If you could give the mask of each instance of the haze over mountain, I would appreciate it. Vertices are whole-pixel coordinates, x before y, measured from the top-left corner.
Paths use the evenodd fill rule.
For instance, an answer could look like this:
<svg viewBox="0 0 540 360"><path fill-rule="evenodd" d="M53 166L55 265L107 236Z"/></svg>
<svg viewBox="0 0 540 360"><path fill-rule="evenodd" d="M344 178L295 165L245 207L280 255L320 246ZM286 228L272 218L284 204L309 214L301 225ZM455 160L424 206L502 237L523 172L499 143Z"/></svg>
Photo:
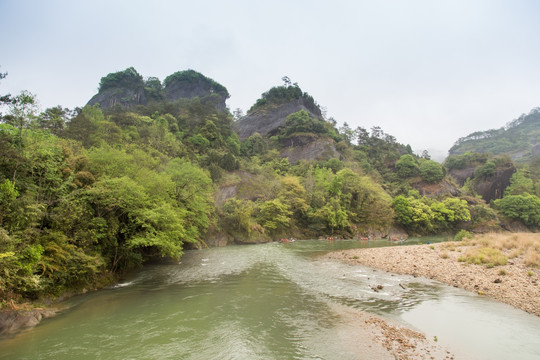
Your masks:
<svg viewBox="0 0 540 360"><path fill-rule="evenodd" d="M464 154L466 152L491 153L495 155L505 154L509 155L512 159L518 162L528 162L532 161L534 156L540 156L540 108L535 108L529 112L510 122L504 127L483 131L478 131L470 134L457 140L453 147L448 151L452 155Z"/></svg>

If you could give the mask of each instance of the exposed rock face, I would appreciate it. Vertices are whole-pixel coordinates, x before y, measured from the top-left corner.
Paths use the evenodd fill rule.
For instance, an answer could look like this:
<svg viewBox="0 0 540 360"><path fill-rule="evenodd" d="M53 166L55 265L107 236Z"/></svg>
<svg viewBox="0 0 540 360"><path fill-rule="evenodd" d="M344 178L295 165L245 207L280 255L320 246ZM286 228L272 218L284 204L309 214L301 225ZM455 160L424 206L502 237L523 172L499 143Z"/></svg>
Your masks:
<svg viewBox="0 0 540 360"><path fill-rule="evenodd" d="M266 107L253 111L232 125L238 134L241 140L245 140L254 133L257 132L263 136L271 136L277 133L280 127L284 127L285 123L286 117L301 110L305 110L314 118L320 118L320 114L317 114L310 110L311 107L302 98L290 102L278 105Z"/></svg>
<svg viewBox="0 0 540 360"><path fill-rule="evenodd" d="M131 69L131 71L128 75L124 75L125 71L111 74L102 79L102 83L106 78L117 76L117 80L107 80L106 87L100 85L100 91L89 100L88 105L94 105L99 103L102 109L109 108L118 105L126 108L130 108L139 105L146 105L152 100L166 100L172 102L181 99L200 98L202 103L212 102L219 111L226 111L226 106L225 102L229 95L225 87L199 73L192 70L182 71L173 74L165 79L165 87L162 89L158 79L154 80L158 83L157 87L146 87L145 83L135 69ZM122 76L132 76L127 80L123 79Z"/></svg>
<svg viewBox="0 0 540 360"><path fill-rule="evenodd" d="M331 158L340 158L340 153L336 150L334 141L329 138L320 138L312 139L308 137L296 137L287 139L287 140L291 142L290 146L286 148L281 152L281 156L288 158L291 165L297 164L300 160L327 160Z"/></svg>
<svg viewBox="0 0 540 360"><path fill-rule="evenodd" d="M457 196L460 194L460 190L453 184L445 180L437 183L433 183L419 182L412 185L416 190L418 190L421 195L431 197Z"/></svg>
<svg viewBox="0 0 540 360"><path fill-rule="evenodd" d="M184 98L192 98L197 97L201 98L212 97L215 99L217 109L223 112L226 108L226 97L222 94L215 92L211 83L203 79L199 79L196 81L189 82L172 79L166 83L165 90L165 98L172 102Z"/></svg>
<svg viewBox="0 0 540 360"><path fill-rule="evenodd" d="M0 312L0 335L7 334L13 334L23 329L36 326L42 319L56 315L56 311L52 309L32 309L34 310L22 311L6 311Z"/></svg>
<svg viewBox="0 0 540 360"><path fill-rule="evenodd" d="M92 97L88 102L87 105L92 105L99 104L102 109L111 107L118 105L128 108L140 105L147 105L147 98L143 87L135 89L123 88L117 87L119 88L109 88L100 92Z"/></svg>
<svg viewBox="0 0 540 360"><path fill-rule="evenodd" d="M498 199L502 198L505 188L510 184L510 179L516 170L514 166L510 166L502 169L497 169L495 174L489 178L479 182L475 184L474 188L477 193L488 203L492 200Z"/></svg>
<svg viewBox="0 0 540 360"><path fill-rule="evenodd" d="M537 157L535 156L540 156L540 144L536 144L536 146L535 144L531 151L532 155L532 156Z"/></svg>
<svg viewBox="0 0 540 360"><path fill-rule="evenodd" d="M492 200L502 198L504 190L510 183L510 178L516 170L512 164L507 164L506 166L497 168L494 175L482 180L476 180L474 183L474 190L488 203ZM475 167L467 167L462 169L452 170L449 173L458 183L462 187L468 178L473 178Z"/></svg>
<svg viewBox="0 0 540 360"><path fill-rule="evenodd" d="M466 167L462 169L454 169L449 171L449 175L453 177L457 182L459 186L463 186L465 184L466 180L470 178L472 179L474 175L475 166L469 166L471 167Z"/></svg>

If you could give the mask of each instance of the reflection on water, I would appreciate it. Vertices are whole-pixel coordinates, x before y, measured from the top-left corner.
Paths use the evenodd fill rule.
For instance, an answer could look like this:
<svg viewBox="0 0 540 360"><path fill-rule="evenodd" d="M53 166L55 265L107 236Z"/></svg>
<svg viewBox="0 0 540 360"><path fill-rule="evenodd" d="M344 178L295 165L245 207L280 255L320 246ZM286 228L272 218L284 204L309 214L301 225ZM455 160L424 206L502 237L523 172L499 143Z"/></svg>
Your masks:
<svg viewBox="0 0 540 360"><path fill-rule="evenodd" d="M0 341L0 359L236 359L362 359L361 351L351 344L351 338L344 335L343 324L354 324L345 312L334 310L340 306L354 310L366 310L419 329L429 336L436 336L452 350L460 349L467 359L506 359L511 352L512 358L527 359L540 358L537 340L540 336L540 322L538 318L487 299L425 279L399 275L322 259L315 256L331 249L389 245L384 241L365 243L357 241L299 241L294 243L231 247L187 252L179 264L152 265L109 289L70 299L71 308L55 318L45 320L37 328ZM323 345L314 339L331 339ZM523 336L509 336L506 329ZM437 241L423 238L417 241Z"/></svg>

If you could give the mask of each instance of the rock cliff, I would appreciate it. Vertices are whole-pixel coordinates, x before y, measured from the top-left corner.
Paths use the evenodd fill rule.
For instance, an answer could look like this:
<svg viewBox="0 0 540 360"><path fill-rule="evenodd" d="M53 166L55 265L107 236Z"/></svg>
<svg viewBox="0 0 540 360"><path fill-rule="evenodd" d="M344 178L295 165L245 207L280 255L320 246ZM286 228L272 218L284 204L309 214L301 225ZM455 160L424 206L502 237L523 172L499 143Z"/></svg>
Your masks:
<svg viewBox="0 0 540 360"><path fill-rule="evenodd" d="M340 158L341 154L336 150L334 141L332 139L324 137L318 138L313 138L302 136L303 137L286 138L288 146L281 151L281 157L287 157L291 165L294 165L301 160L327 160L333 158Z"/></svg>
<svg viewBox="0 0 540 360"><path fill-rule="evenodd" d="M119 105L126 108L130 108L139 105L146 105L148 100L143 86L133 89L132 88L116 87L103 90L99 92L88 101L87 105L94 105L99 104L102 109L112 107Z"/></svg>
<svg viewBox="0 0 540 360"><path fill-rule="evenodd" d="M222 85L207 77L193 70L179 71L167 77L164 82L164 87L162 87L160 81L156 78L152 78L151 83L149 80L143 81L141 76L132 67L123 71L110 74L102 78L99 92L88 101L88 105L100 104L102 109L113 107L118 105L126 108L130 108L140 105L146 105L152 100L173 102L180 99L191 98L199 98L204 102L212 102L219 111L226 111L226 100L229 96L227 89Z"/></svg>
<svg viewBox="0 0 540 360"><path fill-rule="evenodd" d="M305 110L314 118L321 118L320 113L314 112L312 106L303 98L299 98L282 104L266 106L253 111L238 121L233 124L234 128L241 140L245 140L254 133L257 132L263 136L271 136L277 134L280 128L284 126L285 124L286 117L301 110Z"/></svg>
<svg viewBox="0 0 540 360"><path fill-rule="evenodd" d="M449 171L449 175L453 177L460 186L463 186L467 179L473 179L473 185L474 191L484 199L488 203L493 200L502 198L505 189L510 183L510 179L516 170L513 164L507 164L497 168L492 176L481 179L474 179L475 166L469 166L461 169L451 170Z"/></svg>
<svg viewBox="0 0 540 360"><path fill-rule="evenodd" d="M188 70L186 71L177 72L167 77L164 82L165 85L164 90L165 97L167 100L172 102L184 98L192 98L196 97L201 98L205 98L209 97L214 100L217 108L222 111L226 110L226 99L230 96L226 88L213 80L193 70Z"/></svg>

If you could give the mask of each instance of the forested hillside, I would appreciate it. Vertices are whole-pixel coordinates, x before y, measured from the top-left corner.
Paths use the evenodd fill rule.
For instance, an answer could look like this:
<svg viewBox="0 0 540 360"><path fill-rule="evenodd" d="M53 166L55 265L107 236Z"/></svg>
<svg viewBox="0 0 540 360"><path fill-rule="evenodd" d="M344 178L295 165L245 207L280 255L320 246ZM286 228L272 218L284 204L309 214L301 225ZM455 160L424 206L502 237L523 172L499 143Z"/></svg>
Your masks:
<svg viewBox="0 0 540 360"><path fill-rule="evenodd" d="M528 113L523 115L509 123L504 128L475 132L465 137L459 139L449 151L450 155L459 155L467 152L490 153L496 155L500 155L504 154L508 155L514 160L521 163L531 162L535 156L540 156L540 146L539 142L540 136L540 108L535 108Z"/></svg>
<svg viewBox="0 0 540 360"><path fill-rule="evenodd" d="M474 231L498 230L519 223L536 230L540 224L540 206L537 168L515 171L511 159L480 155L449 158L444 166L429 159L429 154L413 155L410 146L402 144L378 127L352 129L345 123L339 128L334 120L325 118L315 100L297 85L288 81L265 92L244 118L236 120L224 105L229 93L223 85L192 70L178 72L161 81L153 77L144 79L133 67L101 78L99 91L85 107L71 110L59 106L38 112L35 96L27 92L2 96L0 135L0 294L3 303L58 295L64 292L102 286L124 271L155 257L180 258L185 247L271 241L284 237L311 238L322 236L363 237L392 237L419 234L453 233L463 229ZM501 190L485 202L477 186L496 182ZM466 168L473 171L461 182L449 176L449 172ZM255 131L263 125L267 126L263 132ZM499 169L509 176L500 177Z"/></svg>

